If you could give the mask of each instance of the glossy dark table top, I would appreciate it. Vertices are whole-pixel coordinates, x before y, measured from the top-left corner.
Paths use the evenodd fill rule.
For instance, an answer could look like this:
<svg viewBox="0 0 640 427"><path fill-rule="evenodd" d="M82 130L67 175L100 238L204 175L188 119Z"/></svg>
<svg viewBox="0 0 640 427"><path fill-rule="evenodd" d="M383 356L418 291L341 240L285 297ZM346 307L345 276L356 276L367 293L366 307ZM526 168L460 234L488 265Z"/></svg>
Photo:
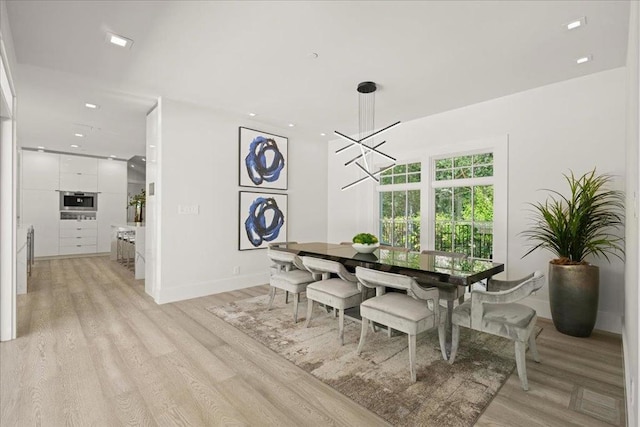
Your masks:
<svg viewBox="0 0 640 427"><path fill-rule="evenodd" d="M378 249L370 254L363 254L359 253L349 245L344 245L320 242L310 243L277 243L271 245L271 249L295 253L300 256L313 256L339 262L348 267L363 266L374 269L413 276L422 280L467 286L485 279L504 271L504 264L497 263L473 258L463 259L437 255L433 255L385 249Z"/></svg>

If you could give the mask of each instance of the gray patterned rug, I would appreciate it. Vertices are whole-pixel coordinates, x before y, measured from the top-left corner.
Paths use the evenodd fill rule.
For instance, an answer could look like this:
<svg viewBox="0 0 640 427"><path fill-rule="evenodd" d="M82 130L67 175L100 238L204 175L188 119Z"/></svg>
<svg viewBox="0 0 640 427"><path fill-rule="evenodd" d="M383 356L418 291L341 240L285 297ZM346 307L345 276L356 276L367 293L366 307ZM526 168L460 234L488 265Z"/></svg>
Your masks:
<svg viewBox="0 0 640 427"><path fill-rule="evenodd" d="M360 334L360 323L345 319L345 346L339 346L337 320L317 306L309 328L304 328L306 301L300 304L299 322L294 325L291 302L285 306L283 294L278 293L272 311L266 311L268 296L260 296L206 309L348 397L395 425L406 426L472 426L515 368L513 343L505 339L461 328L460 347L455 363L451 365L442 359L436 330L417 336L417 383L411 383L409 374L407 340L404 334L389 338L385 331L369 332L362 354L358 356L355 352Z"/></svg>

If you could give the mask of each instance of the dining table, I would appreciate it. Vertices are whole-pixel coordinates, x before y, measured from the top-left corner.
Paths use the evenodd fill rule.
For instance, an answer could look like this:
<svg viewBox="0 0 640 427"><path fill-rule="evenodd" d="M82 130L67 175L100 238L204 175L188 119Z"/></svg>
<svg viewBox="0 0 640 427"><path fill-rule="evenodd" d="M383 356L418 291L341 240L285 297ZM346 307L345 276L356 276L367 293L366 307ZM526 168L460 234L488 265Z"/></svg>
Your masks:
<svg viewBox="0 0 640 427"><path fill-rule="evenodd" d="M294 253L299 256L310 256L339 262L352 271L359 265L367 268L414 277L420 286L427 287L435 287L439 289L440 299L446 302L445 331L446 355L450 354L452 335L452 315L455 302L458 298L458 287L470 287L475 284L485 282L493 276L504 271L504 264L483 259L471 258L463 258L437 254L425 254L418 252L408 251L402 248L384 247L378 248L370 253L360 253L349 244L318 242L299 243L295 242L271 243L270 249ZM358 317L359 311L350 317Z"/></svg>

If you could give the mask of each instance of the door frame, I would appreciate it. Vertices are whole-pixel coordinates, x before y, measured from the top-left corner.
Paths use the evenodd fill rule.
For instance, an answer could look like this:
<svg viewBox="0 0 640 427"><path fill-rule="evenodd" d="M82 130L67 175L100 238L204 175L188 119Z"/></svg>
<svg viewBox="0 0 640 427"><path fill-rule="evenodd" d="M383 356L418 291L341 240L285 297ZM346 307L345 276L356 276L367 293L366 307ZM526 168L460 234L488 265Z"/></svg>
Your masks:
<svg viewBox="0 0 640 427"><path fill-rule="evenodd" d="M17 330L16 309L17 284L16 279L16 265L17 191L16 97L6 49L2 38L0 38L0 101L2 108L0 115L0 342L15 339Z"/></svg>

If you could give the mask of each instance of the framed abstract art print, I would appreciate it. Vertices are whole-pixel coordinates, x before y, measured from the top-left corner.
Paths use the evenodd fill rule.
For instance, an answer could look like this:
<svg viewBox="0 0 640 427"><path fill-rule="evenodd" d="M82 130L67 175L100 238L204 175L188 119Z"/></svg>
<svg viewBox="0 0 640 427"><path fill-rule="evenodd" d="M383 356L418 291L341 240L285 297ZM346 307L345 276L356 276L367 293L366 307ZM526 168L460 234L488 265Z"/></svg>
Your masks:
<svg viewBox="0 0 640 427"><path fill-rule="evenodd" d="M287 190L288 176L287 138L248 128L239 127L239 186L247 187L282 190Z"/></svg>

